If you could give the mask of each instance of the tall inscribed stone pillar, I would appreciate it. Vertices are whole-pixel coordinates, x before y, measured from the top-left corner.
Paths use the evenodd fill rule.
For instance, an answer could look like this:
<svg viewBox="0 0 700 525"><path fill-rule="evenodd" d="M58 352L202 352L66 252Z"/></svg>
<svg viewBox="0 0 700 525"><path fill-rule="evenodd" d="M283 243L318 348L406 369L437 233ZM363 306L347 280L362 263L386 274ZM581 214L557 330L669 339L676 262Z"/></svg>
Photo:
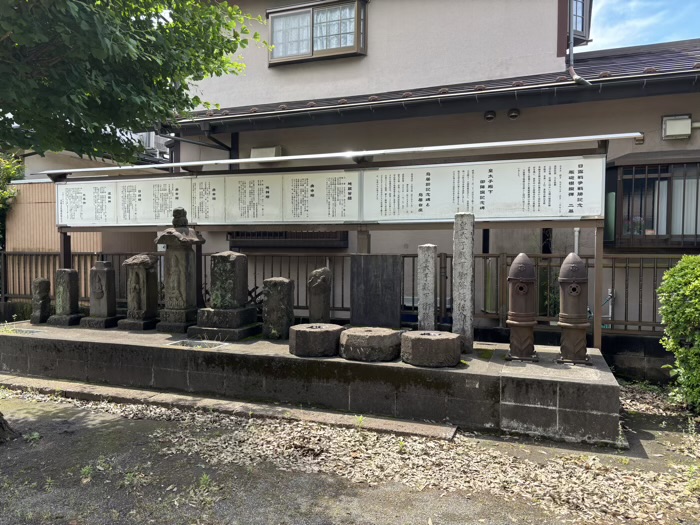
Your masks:
<svg viewBox="0 0 700 525"><path fill-rule="evenodd" d="M453 319L452 332L461 335L463 351L469 352L473 351L474 335L474 329L473 325L474 317L474 215L470 213L456 213L455 218L453 240L453 265L452 269L453 291L452 297L453 311Z"/></svg>
<svg viewBox="0 0 700 525"><path fill-rule="evenodd" d="M426 244L418 247L418 255L417 259L418 273L417 277L418 295L418 330L435 330L436 326L435 291L435 277L437 254L437 246L432 244Z"/></svg>

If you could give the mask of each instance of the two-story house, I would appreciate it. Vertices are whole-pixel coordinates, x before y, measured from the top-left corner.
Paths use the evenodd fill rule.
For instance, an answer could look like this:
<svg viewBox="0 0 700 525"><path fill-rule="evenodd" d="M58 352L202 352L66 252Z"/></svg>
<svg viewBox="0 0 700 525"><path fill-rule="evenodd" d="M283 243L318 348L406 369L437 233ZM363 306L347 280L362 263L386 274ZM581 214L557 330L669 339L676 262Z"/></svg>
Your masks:
<svg viewBox="0 0 700 525"><path fill-rule="evenodd" d="M665 268L683 253L697 252L700 229L699 194L700 122L700 40L591 52L582 51L589 37L591 0L489 0L420 2L416 0L320 0L290 4L290 0L239 1L242 10L264 17L269 46L254 45L244 51L245 75L205 79L197 87L202 98L218 106L183 119L178 128L163 129L175 164L164 177L256 175L287 179L301 174L379 170L529 159L605 155L606 168L600 198L605 205L599 223L541 223L534 217L501 229L479 223L477 239L479 292L476 306L485 326L503 317L503 263L521 251L541 255L542 279L549 282L559 259L546 256L574 251L593 257L596 228L605 235L604 302L591 297L591 310L602 309L605 334L658 335L660 328L654 291ZM441 221L408 221L385 224L351 221L295 221L282 218L260 221L249 215L224 224L197 224L206 233L208 254L231 248L254 254L287 252L301 258L307 253L335 256L355 252L415 254L418 245L431 242L449 256L452 230ZM64 228L64 233L91 230L99 252L152 250L153 227L121 225L117 227ZM554 316L547 286L539 299L542 318ZM13 215L31 226L30 211L19 200ZM127 171L109 176L114 180L148 176ZM635 139L607 140L610 135L641 132ZM209 162L263 157L265 163ZM285 269L305 281L300 262ZM340 156L332 153L370 150L374 155ZM405 300L410 306L412 277L407 277ZM77 174L53 174L54 179L72 181ZM588 140L558 142L566 137L596 137ZM8 247L12 246L13 223L10 217ZM449 284L441 303L449 307ZM403 191L389 186L383 194ZM490 147L468 147L488 142Z"/></svg>

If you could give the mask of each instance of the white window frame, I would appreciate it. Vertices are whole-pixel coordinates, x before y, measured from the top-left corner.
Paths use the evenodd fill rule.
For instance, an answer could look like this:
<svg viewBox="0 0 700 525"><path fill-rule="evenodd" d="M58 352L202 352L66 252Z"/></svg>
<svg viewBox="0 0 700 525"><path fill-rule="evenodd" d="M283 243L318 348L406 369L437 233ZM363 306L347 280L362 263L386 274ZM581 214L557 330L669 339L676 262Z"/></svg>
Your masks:
<svg viewBox="0 0 700 525"><path fill-rule="evenodd" d="M284 64L303 62L314 60L351 56L366 55L367 49L367 36L366 32L367 26L366 0L327 0L318 2L303 4L268 10L266 14L269 21L269 43L274 46L273 30L274 18L280 16L309 12L311 26L310 31L310 54L279 57L274 57L274 48L269 51L268 66L274 66ZM335 7L343 5L354 5L355 15L354 44L350 46L319 50L314 50L314 10Z"/></svg>

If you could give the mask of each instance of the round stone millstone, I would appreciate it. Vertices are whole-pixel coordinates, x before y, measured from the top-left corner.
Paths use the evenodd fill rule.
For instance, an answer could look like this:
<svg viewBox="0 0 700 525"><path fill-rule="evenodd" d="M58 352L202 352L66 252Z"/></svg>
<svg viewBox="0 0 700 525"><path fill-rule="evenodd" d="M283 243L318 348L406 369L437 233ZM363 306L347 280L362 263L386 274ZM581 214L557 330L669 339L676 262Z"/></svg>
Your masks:
<svg viewBox="0 0 700 525"><path fill-rule="evenodd" d="M456 366L460 363L461 349L460 334L436 331L414 331L403 333L401 337L401 357L404 362L415 366L430 367L451 367Z"/></svg>
<svg viewBox="0 0 700 525"><path fill-rule="evenodd" d="M343 330L342 326L334 324L330 324L312 323L313 324L301 324L290 327L289 338L289 352L294 355L300 357L330 357L338 355L338 348L340 335Z"/></svg>
<svg viewBox="0 0 700 525"><path fill-rule="evenodd" d="M394 330L386 328L358 328L345 329L340 336L340 356L348 360L371 362L384 361L392 361L398 359L400 354L401 342L401 331Z"/></svg>

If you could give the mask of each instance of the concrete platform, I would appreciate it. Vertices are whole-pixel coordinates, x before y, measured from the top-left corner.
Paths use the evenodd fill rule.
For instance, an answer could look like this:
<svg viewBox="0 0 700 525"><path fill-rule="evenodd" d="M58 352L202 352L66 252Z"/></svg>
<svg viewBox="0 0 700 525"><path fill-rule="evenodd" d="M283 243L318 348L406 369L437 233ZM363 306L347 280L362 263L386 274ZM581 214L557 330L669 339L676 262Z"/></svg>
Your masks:
<svg viewBox="0 0 700 525"><path fill-rule="evenodd" d="M502 430L541 436L559 440L624 446L619 434L619 386L598 350L589 349L592 366L555 364L558 348L536 346L541 359L538 363L506 361L507 345L493 343L475 343L475 353L462 356L463 362L458 368L424 369L399 362L377 363L353 362L338 358L301 358L289 354L287 343L258 340L225 344L212 348L199 348L195 341L182 342L183 336L152 332L126 332L114 329L100 330L17 323L0 335L0 370L5 372L110 385L209 394L242 400L279 402L361 414L446 423L473 430Z"/></svg>

